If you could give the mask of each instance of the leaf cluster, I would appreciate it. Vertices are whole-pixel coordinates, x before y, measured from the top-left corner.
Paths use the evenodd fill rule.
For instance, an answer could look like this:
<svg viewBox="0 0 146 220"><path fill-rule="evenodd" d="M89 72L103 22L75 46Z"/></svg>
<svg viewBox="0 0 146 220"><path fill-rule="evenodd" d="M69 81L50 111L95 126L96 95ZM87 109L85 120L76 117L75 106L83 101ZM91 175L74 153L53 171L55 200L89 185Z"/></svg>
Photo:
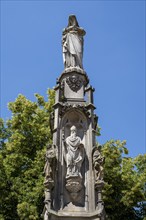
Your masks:
<svg viewBox="0 0 146 220"><path fill-rule="evenodd" d="M1 128L0 132L1 136L0 167L0 183L1 181L0 189L1 193L0 202L0 215L1 219L9 220L16 219L39 219L43 208L43 175L44 159L46 144L52 142L52 138L50 130L50 124L49 119L53 104L54 104L54 91L48 89L48 97L50 101L46 102L43 97L38 94L35 94L36 98L36 102L29 101L24 95L19 95L17 99L13 102L9 103L8 106L12 113L12 118L6 122L6 126L1 119Z"/></svg>
<svg viewBox="0 0 146 220"><path fill-rule="evenodd" d="M43 210L44 191L43 186L44 175L43 172L45 151L47 143L52 143L52 137L50 129L50 119L53 108L55 94L53 90L48 90L48 101L46 102L43 97L38 94L35 94L36 100L35 102L29 101L24 95L19 95L16 100L8 105L12 113L12 117L6 123L0 118L0 200L0 220L36 220L41 219L41 214ZM146 182L146 155L139 155L135 158L129 158L126 146L126 141L114 140L110 140L105 143L102 148L102 153L105 158L104 170L105 174L104 180L105 184L103 192L103 198L107 215L107 219L112 220L139 220L144 218L145 213L143 204L146 198L144 187L144 183ZM97 132L100 136L100 127L97 127Z"/></svg>
<svg viewBox="0 0 146 220"><path fill-rule="evenodd" d="M138 217L136 210L139 210L139 202L145 201L146 197L146 192L144 191L144 187L146 180L146 155L139 155L135 158L128 157L128 151L126 147L126 141L114 140L110 140L103 145L102 149L102 153L105 157L104 171L105 175L104 179L105 185L103 192L103 199L105 203L106 211L109 220L126 220L143 219L142 215Z"/></svg>

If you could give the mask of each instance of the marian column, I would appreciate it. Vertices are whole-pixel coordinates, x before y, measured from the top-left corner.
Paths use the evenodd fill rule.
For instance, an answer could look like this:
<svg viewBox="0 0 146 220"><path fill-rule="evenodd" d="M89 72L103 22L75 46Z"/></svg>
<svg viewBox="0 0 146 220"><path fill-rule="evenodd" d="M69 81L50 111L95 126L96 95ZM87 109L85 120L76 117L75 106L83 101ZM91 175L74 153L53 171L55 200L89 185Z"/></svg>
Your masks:
<svg viewBox="0 0 146 220"><path fill-rule="evenodd" d="M54 111L52 114L51 121L53 136L53 144L47 146L45 169L44 167L45 177L44 183L45 191L45 204L43 213L44 217L44 220L84 220L104 220L104 208L101 193L104 182L103 181L103 167L104 159L101 155L100 151L100 147L96 146L96 135L97 117L94 113L93 95L94 89L89 84L89 80L87 75L83 68L82 60L83 56L83 46L84 40L83 38L86 33L84 29L80 27L74 14L69 16L68 26L63 30L62 43L63 51L64 71L58 79L55 89L56 95L55 100Z"/></svg>

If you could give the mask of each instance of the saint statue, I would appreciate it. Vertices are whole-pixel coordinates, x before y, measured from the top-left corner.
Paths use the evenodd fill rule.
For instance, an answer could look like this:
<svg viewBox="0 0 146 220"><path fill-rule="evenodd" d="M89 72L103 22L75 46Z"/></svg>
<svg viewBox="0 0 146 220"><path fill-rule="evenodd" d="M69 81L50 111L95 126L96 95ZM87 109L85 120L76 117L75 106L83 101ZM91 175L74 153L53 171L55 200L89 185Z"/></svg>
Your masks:
<svg viewBox="0 0 146 220"><path fill-rule="evenodd" d="M55 149L54 145L49 144L47 147L46 155L45 156L45 160L46 162L44 168L45 177L44 184L46 186L50 185L51 186L50 182L53 182L54 180L54 167L53 167L55 163L56 157Z"/></svg>
<svg viewBox="0 0 146 220"><path fill-rule="evenodd" d="M100 150L101 146L96 147L98 146L94 147L93 150L93 165L95 173L95 183L98 183L103 181L104 174L103 170L104 172L103 166L105 159L101 154Z"/></svg>
<svg viewBox="0 0 146 220"><path fill-rule="evenodd" d="M82 178L81 171L81 166L84 159L84 148L82 143L81 142L81 138L76 135L77 134L77 130L75 126L72 126L70 129L71 135L66 138L64 143L65 145L65 158L67 166L67 170L66 177L67 179L71 177L78 177Z"/></svg>
<svg viewBox="0 0 146 220"><path fill-rule="evenodd" d="M65 68L74 67L78 67L82 69L83 69L82 61L83 53L83 37L85 34L85 30L80 27L79 26L76 18L75 15L70 15L69 17L68 26L63 31L62 43L63 49L63 59Z"/></svg>
<svg viewBox="0 0 146 220"><path fill-rule="evenodd" d="M45 191L45 200L44 202L45 204L43 212L44 212L44 220L48 220L50 219L48 214L51 207L51 191L54 186L55 171L56 165L56 150L55 145L49 144L48 144L45 156L45 164L44 169L45 177L44 181Z"/></svg>

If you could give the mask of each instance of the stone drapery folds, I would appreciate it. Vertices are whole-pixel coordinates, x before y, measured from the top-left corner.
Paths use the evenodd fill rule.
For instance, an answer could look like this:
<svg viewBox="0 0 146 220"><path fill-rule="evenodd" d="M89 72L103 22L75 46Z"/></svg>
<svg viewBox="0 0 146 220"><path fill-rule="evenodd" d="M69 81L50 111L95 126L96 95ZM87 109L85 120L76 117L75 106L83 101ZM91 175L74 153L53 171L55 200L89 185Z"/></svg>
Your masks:
<svg viewBox="0 0 146 220"><path fill-rule="evenodd" d="M67 137L64 143L65 147L65 159L67 167L66 179L67 178L76 176L80 176L78 177L82 178L81 171L81 167L84 157L84 151L83 144L81 144L81 138L76 135L77 131L76 127L74 126L72 126L70 130L71 132L70 136Z"/></svg>
<svg viewBox="0 0 146 220"><path fill-rule="evenodd" d="M62 41L63 51L63 59L65 68L74 67L78 67L82 69L83 69L82 59L83 55L83 37L85 34L85 30L80 27L79 26L76 18L75 15L70 15L69 18L68 26L63 31Z"/></svg>

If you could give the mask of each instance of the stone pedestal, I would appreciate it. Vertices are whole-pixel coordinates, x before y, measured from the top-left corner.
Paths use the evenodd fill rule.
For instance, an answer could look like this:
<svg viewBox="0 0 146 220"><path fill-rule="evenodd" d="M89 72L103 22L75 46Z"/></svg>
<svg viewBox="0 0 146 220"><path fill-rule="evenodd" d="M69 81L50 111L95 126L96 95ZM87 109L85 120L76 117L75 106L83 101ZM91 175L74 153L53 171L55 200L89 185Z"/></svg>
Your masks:
<svg viewBox="0 0 146 220"><path fill-rule="evenodd" d="M51 129L53 133L53 143L52 147L48 149L47 163L50 170L49 174L50 179L45 178L45 195L44 220L104 220L104 206L102 200L101 193L103 185L102 165L103 159L96 145L96 141L95 134L96 136L97 117L94 113L93 94L94 89L89 84L89 80L84 70L78 66L65 67L66 68L58 79L57 84L55 88L56 94L54 108L54 112L51 119Z"/></svg>

